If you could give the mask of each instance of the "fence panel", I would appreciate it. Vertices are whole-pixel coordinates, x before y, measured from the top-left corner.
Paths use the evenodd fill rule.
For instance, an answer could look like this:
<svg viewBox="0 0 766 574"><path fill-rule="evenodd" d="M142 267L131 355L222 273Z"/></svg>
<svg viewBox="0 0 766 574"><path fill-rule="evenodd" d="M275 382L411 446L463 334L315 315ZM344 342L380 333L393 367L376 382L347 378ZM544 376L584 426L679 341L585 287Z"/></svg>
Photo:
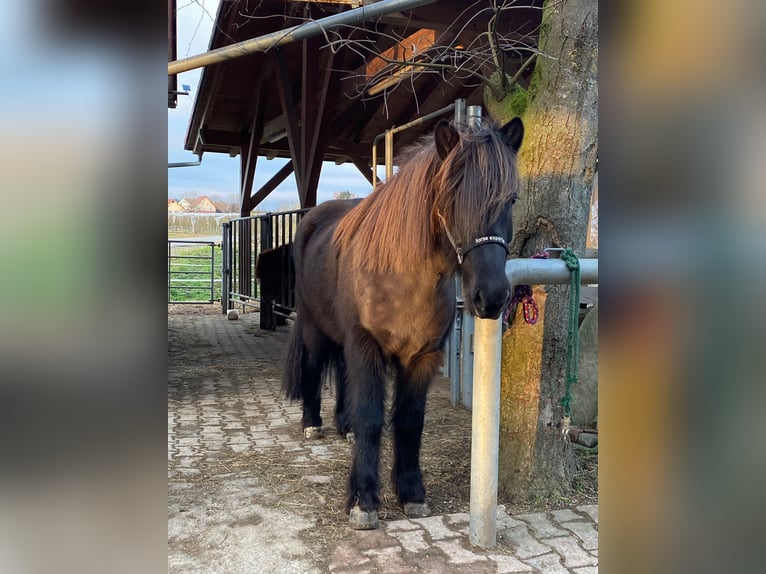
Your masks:
<svg viewBox="0 0 766 574"><path fill-rule="evenodd" d="M222 309L224 313L230 309L241 306L243 312L257 310L261 312L261 328L275 328L276 317L287 318L295 307L294 289L294 270L291 263L291 247L298 222L310 209L302 209L286 212L270 213L235 219L223 225L223 286ZM275 294L269 294L268 299L264 298L260 281L256 276L256 264L262 252L280 249L277 272L280 278L279 287Z"/></svg>
<svg viewBox="0 0 766 574"><path fill-rule="evenodd" d="M219 268L216 264L216 247L220 247L215 242L209 241L177 240L168 240L167 288L168 292L168 303L212 303L220 297L220 278L216 277Z"/></svg>

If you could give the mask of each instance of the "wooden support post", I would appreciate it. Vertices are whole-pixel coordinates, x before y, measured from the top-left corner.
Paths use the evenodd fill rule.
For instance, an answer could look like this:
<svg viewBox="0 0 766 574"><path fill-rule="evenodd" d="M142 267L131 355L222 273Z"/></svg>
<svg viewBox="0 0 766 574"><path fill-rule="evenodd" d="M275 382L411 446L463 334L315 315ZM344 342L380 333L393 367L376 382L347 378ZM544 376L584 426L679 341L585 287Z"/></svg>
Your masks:
<svg viewBox="0 0 766 574"><path fill-rule="evenodd" d="M302 176L302 168L303 164L299 139L300 133L293 94L286 59L283 53L277 50L274 57L275 59L276 81L282 110L285 121L285 126L292 163L297 185L300 191Z"/></svg>
<svg viewBox="0 0 766 574"><path fill-rule="evenodd" d="M259 150L264 128L264 107L261 103L261 94L264 81L270 70L270 62L263 62L254 83L250 98L252 103L250 112L252 116L249 131L244 144L240 149L241 159L241 184L239 200L241 216L248 216L252 208L250 198L254 181ZM262 55L258 60L263 61Z"/></svg>
<svg viewBox="0 0 766 574"><path fill-rule="evenodd" d="M300 136L301 162L300 171L299 192L301 207L306 205L307 186L309 173L309 167L312 163L314 150L313 141L315 132L322 119L318 117L320 112L317 99L320 92L319 71L318 61L320 53L322 39L318 37L313 37L302 41L301 84L301 92L300 107L301 111Z"/></svg>
<svg viewBox="0 0 766 574"><path fill-rule="evenodd" d="M319 100L315 112L315 118L309 151L304 157L305 164L304 187L301 199L301 207L310 207L316 205L317 197L317 188L324 155L329 137L333 113L332 111L340 81L340 71L335 69L335 63L340 59L331 51L327 51L325 62L325 70L319 94ZM312 105L311 110L315 109Z"/></svg>

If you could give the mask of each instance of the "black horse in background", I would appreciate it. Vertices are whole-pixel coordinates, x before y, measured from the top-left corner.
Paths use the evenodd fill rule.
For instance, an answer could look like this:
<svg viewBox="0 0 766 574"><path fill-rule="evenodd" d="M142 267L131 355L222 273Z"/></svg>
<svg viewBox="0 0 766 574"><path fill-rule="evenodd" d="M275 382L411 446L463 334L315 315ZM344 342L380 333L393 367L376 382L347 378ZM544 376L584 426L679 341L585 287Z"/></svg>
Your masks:
<svg viewBox="0 0 766 574"><path fill-rule="evenodd" d="M279 302L291 300L295 287L295 275L291 244L285 244L278 247L262 251L258 256L256 261L255 274L259 281L260 291L260 328L266 330L275 330L277 326L283 326L287 324L286 315L290 314L290 309L279 304Z"/></svg>
<svg viewBox="0 0 766 574"><path fill-rule="evenodd" d="M454 275L461 272L465 303L470 312L481 318L498 318L512 295L504 270L512 231L511 208L520 184L515 159L523 137L523 124L517 117L502 128L484 119L480 125L453 125L441 120L432 137L411 148L399 162L399 173L362 200L329 201L313 209L299 224L293 247L296 275L297 316L289 347L282 389L289 398L303 401L302 423L306 437L321 436L321 374L331 366L337 373L336 429L343 434L353 432L354 442L346 505L353 529L368 529L378 527L379 490L378 469L381 434L385 421L386 375L390 366L394 375L391 421L394 443L393 486L407 517L427 516L429 512L419 461L427 390L443 359L443 348L456 310Z"/></svg>

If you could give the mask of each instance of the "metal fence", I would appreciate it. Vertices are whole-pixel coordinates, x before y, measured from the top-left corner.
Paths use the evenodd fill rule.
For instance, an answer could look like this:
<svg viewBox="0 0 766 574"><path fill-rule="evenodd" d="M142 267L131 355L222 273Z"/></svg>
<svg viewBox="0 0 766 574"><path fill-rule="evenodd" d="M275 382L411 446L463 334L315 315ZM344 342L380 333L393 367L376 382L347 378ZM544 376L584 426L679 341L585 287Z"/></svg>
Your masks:
<svg viewBox="0 0 766 574"><path fill-rule="evenodd" d="M215 253L216 243L209 241L179 240L168 240L167 265L167 283L168 303L212 303L217 300L216 293L216 258Z"/></svg>
<svg viewBox="0 0 766 574"><path fill-rule="evenodd" d="M261 312L260 322L262 328L273 329L278 318L285 319L295 308L294 289L294 272L291 262L291 246L298 223L309 209L291 211L265 214L235 219L223 224L223 236L222 309L224 313L233 308L241 307L243 312L257 310ZM256 265L259 256L264 252L281 248L278 260L279 289L265 300L261 283L256 276Z"/></svg>

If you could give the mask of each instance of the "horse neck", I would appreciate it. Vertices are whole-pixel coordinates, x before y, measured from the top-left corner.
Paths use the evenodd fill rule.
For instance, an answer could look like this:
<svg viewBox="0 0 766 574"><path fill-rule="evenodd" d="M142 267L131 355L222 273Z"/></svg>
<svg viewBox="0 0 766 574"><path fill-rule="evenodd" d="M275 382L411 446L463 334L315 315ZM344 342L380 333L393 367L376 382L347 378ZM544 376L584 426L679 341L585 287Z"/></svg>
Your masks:
<svg viewBox="0 0 766 574"><path fill-rule="evenodd" d="M430 255L425 261L414 261L412 267L428 271L428 276L435 278L433 283L437 283L443 278L452 278L458 273L459 269L455 252L443 232L440 236Z"/></svg>

